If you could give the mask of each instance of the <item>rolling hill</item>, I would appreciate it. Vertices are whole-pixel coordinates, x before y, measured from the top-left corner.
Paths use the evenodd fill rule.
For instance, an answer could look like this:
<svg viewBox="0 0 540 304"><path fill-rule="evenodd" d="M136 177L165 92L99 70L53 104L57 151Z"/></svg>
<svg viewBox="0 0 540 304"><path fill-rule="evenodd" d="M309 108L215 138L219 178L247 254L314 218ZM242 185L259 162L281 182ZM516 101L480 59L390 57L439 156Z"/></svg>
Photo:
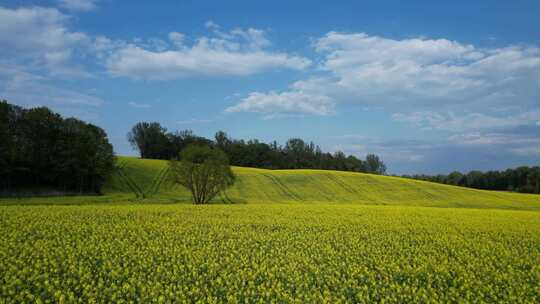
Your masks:
<svg viewBox="0 0 540 304"><path fill-rule="evenodd" d="M394 177L359 173L322 170L271 170L237 167L232 168L237 176L236 184L222 196L216 199L216 202L229 203L353 203L384 205L398 205L448 207L490 208L540 210L540 196L523 194L479 190ZM120 196L127 195L148 201L163 202L190 202L190 194L185 188L173 185L168 178L167 162L162 160L152 160L129 157L119 157L117 168L105 187L106 196Z"/></svg>

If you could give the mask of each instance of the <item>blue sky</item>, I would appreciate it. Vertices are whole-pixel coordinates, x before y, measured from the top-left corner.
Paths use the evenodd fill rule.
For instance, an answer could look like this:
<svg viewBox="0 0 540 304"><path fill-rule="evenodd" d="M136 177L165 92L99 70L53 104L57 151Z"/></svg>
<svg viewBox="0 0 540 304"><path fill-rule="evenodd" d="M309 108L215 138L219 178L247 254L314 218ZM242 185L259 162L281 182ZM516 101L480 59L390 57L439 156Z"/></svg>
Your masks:
<svg viewBox="0 0 540 304"><path fill-rule="evenodd" d="M0 1L0 97L23 106L45 105L67 116L75 116L104 127L119 155L135 154L126 140L126 134L137 121L159 121L170 130L192 129L198 134L210 137L220 129L236 138L284 141L293 136L316 142L329 152L339 150L362 157L375 152L387 163L390 173L445 173L453 170L500 169L522 165L539 165L540 158L540 3L536 1L381 1L163 1L152 4L148 1L81 0L29 1Z"/></svg>

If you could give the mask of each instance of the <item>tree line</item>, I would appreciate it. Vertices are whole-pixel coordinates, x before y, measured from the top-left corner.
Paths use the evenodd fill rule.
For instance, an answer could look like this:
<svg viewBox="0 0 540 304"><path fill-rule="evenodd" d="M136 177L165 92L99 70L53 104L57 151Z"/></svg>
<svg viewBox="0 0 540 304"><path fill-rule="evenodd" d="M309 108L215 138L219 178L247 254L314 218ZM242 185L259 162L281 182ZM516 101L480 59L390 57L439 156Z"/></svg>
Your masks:
<svg viewBox="0 0 540 304"><path fill-rule="evenodd" d="M513 169L508 169L501 171L489 171L485 172L479 171L471 171L465 174L455 171L447 175L403 175L402 177L410 178L465 187L488 190L511 191L526 193L533 193L540 194L540 167L536 166L532 167L523 166Z"/></svg>
<svg viewBox="0 0 540 304"><path fill-rule="evenodd" d="M0 192L4 194L12 194L22 190L34 190L39 189L47 191L53 190L65 193L99 193L104 182L111 172L114 164L113 148L109 141L104 130L96 126L74 118L64 118L45 107L25 109L2 100L0 104Z"/></svg>
<svg viewBox="0 0 540 304"><path fill-rule="evenodd" d="M386 164L376 155L370 154L363 160L351 155L347 155L340 151L333 153L323 152L320 147L311 142L307 142L299 138L291 138L283 145L279 145L275 140L271 143L264 143L255 139L247 140L232 139L223 131L217 132L213 140L196 135L190 130L169 132L157 122L138 122L128 134L128 139L134 148L138 150L142 158L161 159L172 159L177 158L180 152L189 145L197 145L218 148L224 152L228 158L231 165L270 169L320 169L361 172L379 174L386 174Z"/></svg>

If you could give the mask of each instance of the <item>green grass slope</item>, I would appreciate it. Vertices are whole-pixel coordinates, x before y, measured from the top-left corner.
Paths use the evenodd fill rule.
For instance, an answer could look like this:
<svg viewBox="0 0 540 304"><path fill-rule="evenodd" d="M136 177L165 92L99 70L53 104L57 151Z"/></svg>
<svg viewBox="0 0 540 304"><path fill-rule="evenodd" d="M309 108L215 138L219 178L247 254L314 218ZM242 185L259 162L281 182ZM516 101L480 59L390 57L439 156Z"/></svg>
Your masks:
<svg viewBox="0 0 540 304"><path fill-rule="evenodd" d="M237 176L236 184L215 202L230 203L295 203L299 202L312 203L356 203L386 205L400 205L423 206L517 209L540 210L540 196L513 193L479 190L394 177L358 173L320 170L268 170L251 168L235 167L233 169ZM104 189L108 196L126 196L158 202L167 202L190 201L190 193L184 188L172 184L168 178L167 162L160 160L149 160L130 157L118 157L118 167Z"/></svg>

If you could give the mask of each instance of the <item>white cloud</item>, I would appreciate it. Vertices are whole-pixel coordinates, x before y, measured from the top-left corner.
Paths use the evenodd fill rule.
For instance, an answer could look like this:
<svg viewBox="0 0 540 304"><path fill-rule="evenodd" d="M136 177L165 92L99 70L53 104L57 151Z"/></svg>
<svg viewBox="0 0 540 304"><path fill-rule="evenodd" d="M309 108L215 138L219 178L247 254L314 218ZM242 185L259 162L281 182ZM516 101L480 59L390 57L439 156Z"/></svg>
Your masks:
<svg viewBox="0 0 540 304"><path fill-rule="evenodd" d="M445 39L412 39L396 40L362 34L346 34L331 32L317 41L316 50L325 55L325 60L320 67L330 73L339 89L346 92L357 101L362 103L398 106L402 104L439 107L466 104L481 107L487 104L507 104L517 100L530 105L536 102L531 96L538 96L538 92L535 88L539 83L531 75L540 73L540 48L534 47L514 46L496 49L478 49L471 45L463 44Z"/></svg>
<svg viewBox="0 0 540 304"><path fill-rule="evenodd" d="M0 7L0 59L0 96L16 104L29 107L42 106L47 106L65 115L75 115L83 119L92 120L97 117L95 109L104 103L102 99L92 94L85 93L71 88L66 88L52 80L56 79L88 77L93 76L74 61L94 51L87 51L92 45L92 40L86 34L68 29L68 24L70 17L63 14L54 8L31 7L11 9Z"/></svg>
<svg viewBox="0 0 540 304"><path fill-rule="evenodd" d="M231 35L233 36L241 37L247 41L248 41L248 46L247 44L248 49L255 50L261 50L271 45L271 43L266 37L266 33L262 30L251 28L245 30L237 28L231 31Z"/></svg>
<svg viewBox="0 0 540 304"><path fill-rule="evenodd" d="M260 50L271 45L271 43L266 37L266 32L259 29L249 28L245 30L240 28L236 28L228 32L223 32L218 24L212 21L206 21L205 25L214 35L222 39L227 40L234 40L237 38L241 38L248 42L246 45L249 48L253 50Z"/></svg>
<svg viewBox="0 0 540 304"><path fill-rule="evenodd" d="M485 132L473 132L469 133L456 134L449 137L448 141L454 144L467 145L497 145L528 146L530 147L535 145L540 146L540 137L536 137L528 135L509 133Z"/></svg>
<svg viewBox="0 0 540 304"><path fill-rule="evenodd" d="M283 102L278 99L273 103L267 99L289 94L299 94L311 96L324 96L328 104L359 103L368 106L382 107L400 113L393 118L416 123L419 119L442 127L443 123L450 123L448 127L460 127L460 120L477 127L500 126L522 124L517 119L526 118L525 123L534 123L526 113L538 109L540 97L540 48L533 46L510 46L503 48L478 48L473 45L442 39L415 38L398 40L368 35L364 33L344 33L330 32L314 42L314 49L324 57L319 65L321 75L295 82L286 91L267 93L266 103L268 110L258 110L267 114L275 110L282 112L285 108L277 106ZM497 116L494 109L507 107L510 118ZM453 117L454 113L474 113ZM260 100L265 93L257 92ZM428 112L425 116L413 112ZM249 111L249 107L237 107ZM317 114L308 110L305 114Z"/></svg>
<svg viewBox="0 0 540 304"><path fill-rule="evenodd" d="M126 42L119 40L113 40L108 38L104 36L98 36L94 38L92 43L89 48L96 57L103 60L110 56L114 52L119 49L126 46L127 44Z"/></svg>
<svg viewBox="0 0 540 304"><path fill-rule="evenodd" d="M170 32L166 40L155 37L143 40L138 38L131 42L112 40L104 36L93 37L81 32L70 30L68 26L70 17L54 8L33 7L10 9L0 7L0 44L4 47L0 48L1 62L29 67L42 73L47 72L49 76L88 77L92 75L76 64L78 58L98 58L112 76L123 76L136 79L168 79L197 76L243 76L276 69L286 69L301 70L312 64L309 59L280 52L269 51L270 43L264 31L252 28L244 29L237 28L224 33L215 25L211 26L212 36L196 38L192 44L187 44L185 35L178 32ZM91 6L94 2L64 1L66 6L83 8Z"/></svg>
<svg viewBox="0 0 540 304"><path fill-rule="evenodd" d="M152 105L143 103L139 103L132 101L128 102L128 105L135 108L151 108L151 106Z"/></svg>
<svg viewBox="0 0 540 304"><path fill-rule="evenodd" d="M200 37L191 45L185 44L185 36L176 32L170 33L168 38L174 44L174 48L168 48L152 49L140 43L132 43L116 49L106 61L106 65L110 74L114 76L121 76L136 79L149 79L160 80L198 76L244 76L275 69L284 69L303 70L311 64L311 60L301 57L267 50L270 43L265 37L264 31L250 28L246 30L238 29L225 33L212 25L213 37Z"/></svg>
<svg viewBox="0 0 540 304"><path fill-rule="evenodd" d="M47 106L55 108L70 109L69 113L78 108L98 107L105 102L100 98L90 94L85 94L75 90L62 88L47 82L47 78L22 70L17 67L0 64L0 96L14 103L26 106Z"/></svg>
<svg viewBox="0 0 540 304"><path fill-rule="evenodd" d="M540 138L535 133L531 134L516 132L508 132L504 133L498 132L473 132L469 133L456 134L449 137L448 142L454 145L466 147L480 147L488 150L497 151L523 157L540 156Z"/></svg>
<svg viewBox="0 0 540 304"><path fill-rule="evenodd" d="M205 27L211 30L219 30L220 28L220 26L218 24L211 20L209 20L205 23Z"/></svg>
<svg viewBox="0 0 540 304"><path fill-rule="evenodd" d="M97 0L59 0L59 2L60 6L66 9L74 11L90 11L95 9Z"/></svg>
<svg viewBox="0 0 540 304"><path fill-rule="evenodd" d="M185 35L181 33L177 32L170 32L168 35L168 37L171 42L174 45L178 47L182 47L184 43Z"/></svg>
<svg viewBox="0 0 540 304"><path fill-rule="evenodd" d="M8 9L0 7L0 17L2 21L0 24L0 40L4 46L9 46L9 50L16 52L28 52L43 53L52 50L59 51L88 39L85 34L78 32L71 32L65 26L65 22L70 18L53 8L48 8L34 7L28 8Z"/></svg>
<svg viewBox="0 0 540 304"><path fill-rule="evenodd" d="M0 7L0 46L0 54L3 58L2 62L48 71L51 76L90 76L85 71L71 63L73 57L84 51L91 41L89 37L83 33L69 30L66 26L69 17L63 14L56 9L38 7L9 9Z"/></svg>
<svg viewBox="0 0 540 304"><path fill-rule="evenodd" d="M396 121L409 123L425 129L433 129L455 131L476 130L515 127L523 125L534 125L540 118L540 109L510 114L500 115L496 116L493 114L488 115L483 113L462 113L449 112L441 113L433 111L421 111L401 113L396 113L392 114L392 118Z"/></svg>
<svg viewBox="0 0 540 304"><path fill-rule="evenodd" d="M277 92L261 93L257 92L251 93L238 104L226 109L226 112L250 112L261 113L270 116L285 114L304 114L325 115L333 113L333 105L328 97L319 95L310 95L299 91L297 92L289 92L275 93Z"/></svg>

